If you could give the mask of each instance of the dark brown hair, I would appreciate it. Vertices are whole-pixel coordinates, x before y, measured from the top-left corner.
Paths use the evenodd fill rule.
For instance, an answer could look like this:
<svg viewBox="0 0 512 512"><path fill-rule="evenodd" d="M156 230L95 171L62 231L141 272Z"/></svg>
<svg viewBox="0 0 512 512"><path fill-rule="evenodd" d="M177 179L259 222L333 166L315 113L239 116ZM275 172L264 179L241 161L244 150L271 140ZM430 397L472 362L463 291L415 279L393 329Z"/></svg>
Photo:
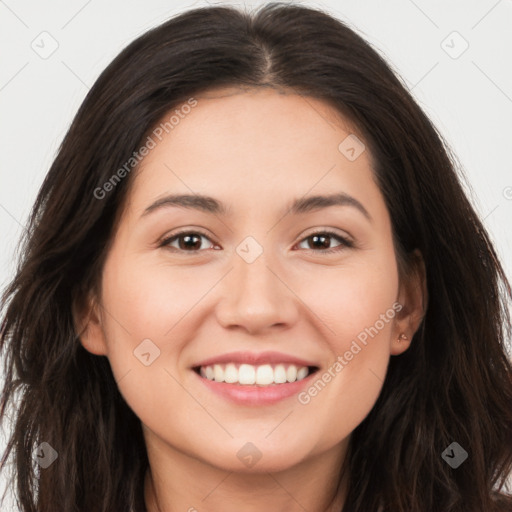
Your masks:
<svg viewBox="0 0 512 512"><path fill-rule="evenodd" d="M84 100L43 183L30 216L16 275L4 294L0 346L5 358L5 384L2 395L1 418L6 419L9 403L13 410L13 429L2 463L12 454L16 495L21 512L119 512L144 510L142 480L149 465L139 420L120 395L107 358L89 353L82 347L73 319L73 309L100 281L102 267L131 178L130 174L99 200L94 193L123 166L162 116L192 96L219 86L276 87L325 101L354 124L363 135L375 163L374 174L390 214L397 257L402 273L415 248L420 250L425 262L429 300L424 319L407 352L391 359L382 392L368 416L353 432L347 457L350 479L344 512L376 512L380 503L389 512L456 512L510 510L512 499L499 492L512 468L512 393L511 370L504 343L511 330L508 306L512 293L504 272L485 229L463 191L456 161L438 132L379 54L349 27L320 10L284 4L269 4L252 13L225 7L199 8L180 14L136 39L105 69ZM44 440L59 453L56 463L34 475L33 450ZM441 458L442 451L455 440L469 453L467 460L455 470Z"/></svg>

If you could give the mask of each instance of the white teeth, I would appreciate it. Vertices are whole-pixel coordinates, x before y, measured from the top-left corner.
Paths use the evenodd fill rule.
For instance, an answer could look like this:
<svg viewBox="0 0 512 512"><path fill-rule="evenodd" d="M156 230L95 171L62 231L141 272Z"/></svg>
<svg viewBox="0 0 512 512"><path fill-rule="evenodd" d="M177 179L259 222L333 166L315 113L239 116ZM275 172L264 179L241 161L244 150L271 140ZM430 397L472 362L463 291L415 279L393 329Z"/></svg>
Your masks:
<svg viewBox="0 0 512 512"><path fill-rule="evenodd" d="M235 365L233 364L227 364L225 370L224 375L224 379L226 383L233 383L238 382L238 376L239 374L237 369Z"/></svg>
<svg viewBox="0 0 512 512"><path fill-rule="evenodd" d="M224 380L224 370L222 366L217 364L213 366L214 374L214 380L217 382L223 382Z"/></svg>
<svg viewBox="0 0 512 512"><path fill-rule="evenodd" d="M249 385L255 384L256 378L256 374L254 366L245 364L241 364L239 370L238 369L239 374L238 381L240 384Z"/></svg>
<svg viewBox="0 0 512 512"><path fill-rule="evenodd" d="M274 382L277 383L283 383L287 382L286 371L284 365L280 364L274 368Z"/></svg>
<svg viewBox="0 0 512 512"><path fill-rule="evenodd" d="M267 386L277 384L289 383L301 380L307 377L309 373L308 367L298 367L295 365L290 365L278 364L274 366L269 364L257 366L246 364L239 364L229 363L227 364L216 364L212 366L201 367L200 372L201 376L217 382L223 382L235 384Z"/></svg>
<svg viewBox="0 0 512 512"><path fill-rule="evenodd" d="M308 374L308 368L306 367L301 367L297 372L297 380L301 380L305 378Z"/></svg>
<svg viewBox="0 0 512 512"><path fill-rule="evenodd" d="M256 383L259 385L268 385L274 383L274 372L271 366L267 364L268 365L259 366L257 367L256 376Z"/></svg>
<svg viewBox="0 0 512 512"><path fill-rule="evenodd" d="M289 366L286 373L287 381L289 382L293 382L296 380L297 374L297 370L296 366L292 365L290 366Z"/></svg>

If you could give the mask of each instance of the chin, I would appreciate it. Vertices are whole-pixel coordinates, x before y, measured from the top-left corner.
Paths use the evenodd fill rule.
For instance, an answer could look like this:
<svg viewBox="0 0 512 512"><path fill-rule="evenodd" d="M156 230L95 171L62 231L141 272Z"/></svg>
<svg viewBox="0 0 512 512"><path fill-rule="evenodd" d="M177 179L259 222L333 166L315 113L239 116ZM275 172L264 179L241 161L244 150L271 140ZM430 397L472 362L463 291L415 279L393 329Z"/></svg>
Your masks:
<svg viewBox="0 0 512 512"><path fill-rule="evenodd" d="M303 453L294 446L285 447L284 445L276 446L272 443L244 441L237 439L232 443L236 446L232 449L228 449L218 454L212 454L206 462L223 470L237 473L252 474L261 474L278 472L286 470L300 463L307 457L307 453Z"/></svg>

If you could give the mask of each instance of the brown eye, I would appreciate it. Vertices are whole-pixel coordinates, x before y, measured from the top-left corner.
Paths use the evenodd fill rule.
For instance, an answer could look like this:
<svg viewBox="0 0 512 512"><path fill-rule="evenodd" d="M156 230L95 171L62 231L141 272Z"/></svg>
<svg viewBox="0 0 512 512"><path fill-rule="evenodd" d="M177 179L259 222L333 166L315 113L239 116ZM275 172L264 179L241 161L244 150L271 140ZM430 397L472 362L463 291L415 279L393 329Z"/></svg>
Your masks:
<svg viewBox="0 0 512 512"><path fill-rule="evenodd" d="M308 247L305 249L319 252L328 253L340 251L347 247L352 247L353 245L350 241L333 232L327 231L322 231L314 233L303 239L300 243L308 242ZM332 239L336 239L339 243L339 244L331 248Z"/></svg>
<svg viewBox="0 0 512 512"><path fill-rule="evenodd" d="M301 241L299 245L306 242L309 247L302 247L308 250L316 252L328 253L337 252L349 247L353 247L353 243L347 239L331 231L319 231L308 236ZM172 235L166 238L161 242L160 247L165 247L174 251L194 253L208 248L202 248L202 239L208 240L213 244L208 236L200 232L190 231L184 231ZM333 239L339 243L331 248Z"/></svg>
<svg viewBox="0 0 512 512"><path fill-rule="evenodd" d="M186 232L177 233L163 240L160 247L168 247L179 251L188 252L199 252L201 249L202 239L210 240L207 236L201 233L197 232L186 231ZM177 241L177 246L173 244Z"/></svg>

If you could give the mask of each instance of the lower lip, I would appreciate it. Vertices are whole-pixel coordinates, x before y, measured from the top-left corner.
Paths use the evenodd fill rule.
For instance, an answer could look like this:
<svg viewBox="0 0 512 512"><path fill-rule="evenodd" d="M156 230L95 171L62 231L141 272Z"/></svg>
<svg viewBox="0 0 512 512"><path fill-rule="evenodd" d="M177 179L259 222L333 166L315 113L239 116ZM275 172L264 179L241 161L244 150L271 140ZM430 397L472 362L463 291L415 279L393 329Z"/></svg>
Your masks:
<svg viewBox="0 0 512 512"><path fill-rule="evenodd" d="M202 381L204 385L217 394L241 405L268 405L273 404L297 394L306 386L309 384L312 378L317 372L312 373L302 380L290 383L286 383L267 386L249 385L231 384L223 382L216 382L203 377L194 372L197 377Z"/></svg>

